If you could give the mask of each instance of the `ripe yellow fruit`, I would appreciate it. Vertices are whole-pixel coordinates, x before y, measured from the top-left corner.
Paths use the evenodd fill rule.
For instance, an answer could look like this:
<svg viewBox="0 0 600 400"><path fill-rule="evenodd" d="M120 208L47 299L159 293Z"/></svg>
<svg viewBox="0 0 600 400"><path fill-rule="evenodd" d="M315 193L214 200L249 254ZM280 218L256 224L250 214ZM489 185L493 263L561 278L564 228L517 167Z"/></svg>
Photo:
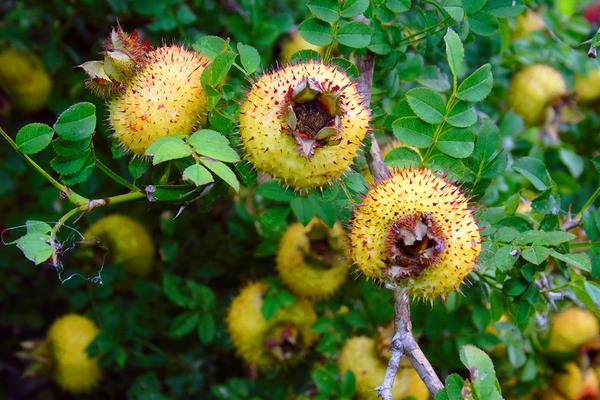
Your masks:
<svg viewBox="0 0 600 400"><path fill-rule="evenodd" d="M94 244L98 241L100 245L107 247L107 261L121 265L124 271L130 274L138 276L148 276L152 269L153 262L155 257L155 248L152 238L145 227L138 222L126 216L117 214L111 214L100 219L89 227L84 233L84 237L86 241Z"/></svg>
<svg viewBox="0 0 600 400"><path fill-rule="evenodd" d="M331 230L320 220L314 219L305 228L301 223L296 223L288 227L281 239L276 259L278 271L284 283L293 291L299 295L319 298L329 296L342 285L345 280L348 268L351 263L347 244L345 240L345 233L341 224L337 222Z"/></svg>
<svg viewBox="0 0 600 400"><path fill-rule="evenodd" d="M256 282L248 285L234 298L228 312L227 320L230 337L239 355L247 362L259 368L272 368L278 365L287 366L299 362L306 354L308 349L316 339L316 333L310 330L317 317L311 302L305 299L298 298L294 304L288 308L280 308L275 315L268 320L264 316L261 310L263 302L263 297L269 286L263 282Z"/></svg>
<svg viewBox="0 0 600 400"><path fill-rule="evenodd" d="M561 97L567 95L567 86L560 72L549 66L540 64L526 66L514 76L510 84L508 92L508 104L517 114L521 115L527 124L533 125L542 122L544 118L546 110L551 103Z"/></svg>
<svg viewBox="0 0 600 400"><path fill-rule="evenodd" d="M46 105L51 88L51 80L40 59L35 55L31 53L10 48L0 52L0 87L8 96L12 101L16 108L24 112L34 112L39 110Z"/></svg>
<svg viewBox="0 0 600 400"><path fill-rule="evenodd" d="M595 100L600 98L600 68L590 70L586 75L581 76L581 75L576 76L575 80L575 84L574 91L578 99L585 102Z"/></svg>
<svg viewBox="0 0 600 400"><path fill-rule="evenodd" d="M240 110L240 133L249 160L258 169L284 181L294 188L301 189L322 186L341 176L351 164L369 127L369 111L364 105L355 82L335 67L316 62L290 65L262 76L252 86Z"/></svg>
<svg viewBox="0 0 600 400"><path fill-rule="evenodd" d="M290 33L289 37L283 40L281 46L280 60L284 63L289 63L293 54L303 50L312 50L322 55L324 54L325 50L325 46L320 46L314 45L306 40L301 36L297 30Z"/></svg>
<svg viewBox="0 0 600 400"><path fill-rule="evenodd" d="M474 267L481 249L479 229L466 198L457 186L427 169L405 169L397 171L388 179L372 187L355 212L350 235L352 257L357 266L367 277L382 281L392 282L407 289L409 296L430 300L438 296L444 296L456 288Z"/></svg>
<svg viewBox="0 0 600 400"><path fill-rule="evenodd" d="M387 361L378 354L375 340L371 338L359 336L348 339L341 351L339 359L339 368L342 375L348 370L354 374L356 381L356 392L361 400L374 400L378 399L378 392L374 389L382 384L387 368ZM429 397L429 391L414 369L406 364L402 363L395 379L393 389L393 400L401 400L411 396L416 400L427 400Z"/></svg>
<svg viewBox="0 0 600 400"><path fill-rule="evenodd" d="M109 103L109 121L119 142L126 148L136 154L143 155L149 146L160 137L179 134L188 135L198 126L205 124L207 116L207 99L201 84L201 75L210 60L197 52L173 45L160 47L149 53L141 71L130 80L122 93Z"/></svg>
<svg viewBox="0 0 600 400"><path fill-rule="evenodd" d="M554 316L551 321L548 349L555 352L576 352L581 345L600 334L600 329L598 321L594 314L588 310L576 308L569 308L563 310Z"/></svg>
<svg viewBox="0 0 600 400"><path fill-rule="evenodd" d="M526 38L530 37L534 32L540 31L545 28L545 23L541 15L536 12L532 10L528 9L526 12L520 15L516 19L516 24L512 34L513 39Z"/></svg>
<svg viewBox="0 0 600 400"><path fill-rule="evenodd" d="M48 332L46 341L50 358L52 360L56 382L65 390L75 393L82 393L90 391L97 385L101 378L101 372L97 358L91 358L86 354L86 349L99 332L94 322L87 318L76 314L67 314L54 322Z"/></svg>
<svg viewBox="0 0 600 400"><path fill-rule="evenodd" d="M582 370L576 363L570 363L565 366L566 371L555 375L552 380L552 388L549 392L553 391L552 395L556 395L556 399L575 400L595 400L600 399L599 386L598 378L592 369L586 369ZM552 399L552 397L546 397L543 399Z"/></svg>

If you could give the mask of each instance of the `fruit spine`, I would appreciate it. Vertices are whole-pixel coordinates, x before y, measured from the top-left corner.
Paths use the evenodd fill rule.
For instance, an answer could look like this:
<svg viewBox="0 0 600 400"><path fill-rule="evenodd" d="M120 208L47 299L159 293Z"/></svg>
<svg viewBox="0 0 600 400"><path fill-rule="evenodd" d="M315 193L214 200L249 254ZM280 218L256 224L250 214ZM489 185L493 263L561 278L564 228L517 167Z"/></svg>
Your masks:
<svg viewBox="0 0 600 400"><path fill-rule="evenodd" d="M311 329L317 317L311 302L305 299L299 298L290 308L281 308L274 316L267 320L262 313L263 297L269 286L263 282L257 282L245 286L234 299L229 309L227 319L229 333L232 341L239 355L247 362L261 368L270 368L280 365L289 365L299 362L306 354L308 349L316 339L316 335Z"/></svg>
<svg viewBox="0 0 600 400"><path fill-rule="evenodd" d="M325 297L330 295L342 285L345 279L350 262L348 249L345 239L345 233L341 224L337 222L331 230L322 221L315 219L305 227L301 223L296 223L288 227L281 239L276 259L278 271L284 283L297 294L309 297Z"/></svg>
<svg viewBox="0 0 600 400"><path fill-rule="evenodd" d="M262 76L253 84L240 110L240 134L250 162L258 169L284 181L294 188L301 189L322 186L338 178L347 170L358 150L369 126L369 111L364 105L355 83L346 75L333 66L314 61L301 64L289 65Z"/></svg>
<svg viewBox="0 0 600 400"><path fill-rule="evenodd" d="M369 278L393 283L406 289L410 296L431 300L438 296L444 296L458 287L463 280L474 267L481 249L479 229L466 198L457 186L427 169L406 169L394 172L392 176L371 188L354 214L350 236L352 258L360 270Z"/></svg>

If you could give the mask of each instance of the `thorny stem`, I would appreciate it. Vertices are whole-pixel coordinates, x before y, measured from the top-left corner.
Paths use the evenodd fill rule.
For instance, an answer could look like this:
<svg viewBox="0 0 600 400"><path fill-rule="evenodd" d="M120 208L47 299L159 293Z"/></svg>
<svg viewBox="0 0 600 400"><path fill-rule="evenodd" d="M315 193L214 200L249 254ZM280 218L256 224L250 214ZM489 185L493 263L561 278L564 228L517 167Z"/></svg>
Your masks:
<svg viewBox="0 0 600 400"><path fill-rule="evenodd" d="M429 390L434 395L444 387L439 378L417 343L412 332L412 325L410 315L410 305L408 295L404 289L396 288L394 292L395 316L395 331L391 346L391 356L383 383L377 389L382 400L392 400L392 389L402 356L406 356ZM357 57L356 64L360 72L357 82L359 90L363 98L365 106L369 106L372 89L372 83L374 64L374 57L372 53ZM376 182L380 182L390 177L390 172L382 158L378 143L373 133L371 131L371 147L367 158L370 170Z"/></svg>
<svg viewBox="0 0 600 400"><path fill-rule="evenodd" d="M0 133L11 146L16 151L35 169L66 197L65 198L75 205L79 205L86 204L89 200L75 192L72 189L61 183L53 177L40 166L30 157L26 153L22 152L16 142L0 127Z"/></svg>

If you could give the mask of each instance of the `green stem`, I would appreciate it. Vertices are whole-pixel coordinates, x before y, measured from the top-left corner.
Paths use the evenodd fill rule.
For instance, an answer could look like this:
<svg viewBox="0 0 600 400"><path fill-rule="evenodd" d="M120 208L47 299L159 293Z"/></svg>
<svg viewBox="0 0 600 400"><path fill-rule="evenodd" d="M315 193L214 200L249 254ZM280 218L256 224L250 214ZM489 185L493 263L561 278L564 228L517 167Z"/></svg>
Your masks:
<svg viewBox="0 0 600 400"><path fill-rule="evenodd" d="M590 197L579 212L577 214L574 219L577 220L581 220L581 219L583 215L587 210L587 209L591 207L595 201L600 195L600 187L598 187L595 191Z"/></svg>
<svg viewBox="0 0 600 400"><path fill-rule="evenodd" d="M30 157L26 154L21 151L19 147L7 133L0 127L0 133L4 138L11 146L16 151L35 169L55 187L72 203L76 205L80 205L88 203L88 199L82 196L75 192L70 188L63 184L58 181L47 172L40 166Z"/></svg>
<svg viewBox="0 0 600 400"><path fill-rule="evenodd" d="M542 293L546 293L551 292L560 291L567 288L571 286L571 282L568 282L557 287L545 289L540 291Z"/></svg>
<svg viewBox="0 0 600 400"><path fill-rule="evenodd" d="M435 131L433 135L432 142L431 146L428 148L426 153L423 157L423 163L428 160L435 145L435 144L439 139L439 137L443 131L447 119L456 99L456 95L457 91L456 86L456 78L453 79L455 80L453 93L447 103L443 122L437 126Z"/></svg>
<svg viewBox="0 0 600 400"><path fill-rule="evenodd" d="M336 46L337 42L335 39L337 32L338 27L338 23L337 22L333 24L332 31L332 35L334 39L332 39L332 41L328 46L325 53L324 58L324 63L328 63L330 60L333 49Z"/></svg>
<svg viewBox="0 0 600 400"><path fill-rule="evenodd" d="M117 183L125 187L130 190L135 191L139 191L139 188L138 188L113 171L98 158L93 148L92 147L92 151L96 164L101 171L110 178Z"/></svg>

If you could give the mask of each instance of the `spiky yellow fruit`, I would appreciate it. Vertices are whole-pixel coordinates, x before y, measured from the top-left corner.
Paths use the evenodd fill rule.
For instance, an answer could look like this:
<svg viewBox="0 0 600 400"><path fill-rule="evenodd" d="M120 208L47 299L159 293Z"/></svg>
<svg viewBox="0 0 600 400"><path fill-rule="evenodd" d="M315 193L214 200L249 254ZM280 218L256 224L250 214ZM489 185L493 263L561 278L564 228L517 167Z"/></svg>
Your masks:
<svg viewBox="0 0 600 400"><path fill-rule="evenodd" d="M546 110L554 101L567 94L567 87L565 81L560 73L555 69L549 66L540 64L526 66L514 76L510 84L508 92L508 104L515 112L522 116L526 123L532 125L541 122L544 118Z"/></svg>
<svg viewBox="0 0 600 400"><path fill-rule="evenodd" d="M322 186L338 178L347 170L359 148L369 126L369 111L364 105L355 83L345 74L332 65L326 65L319 62L310 62L303 64L290 65L262 76L253 85L241 107L240 118L240 134L250 162L260 170L284 181L295 188L300 189Z"/></svg>
<svg viewBox="0 0 600 400"><path fill-rule="evenodd" d="M85 243L98 244L106 248L107 261L121 265L124 271L130 274L140 276L147 276L151 272L153 263L155 256L155 249L153 241L146 228L138 222L126 216L117 214L113 214L108 216L103 217L93 224L84 232Z"/></svg>
<svg viewBox="0 0 600 400"><path fill-rule="evenodd" d="M551 321L548 350L558 352L574 352L578 350L581 345L600 334L600 329L598 321L594 314L588 310L576 308L569 308L563 310L554 316Z"/></svg>
<svg viewBox="0 0 600 400"><path fill-rule="evenodd" d="M554 395L556 399L573 400L596 400L600 399L599 383L595 373L592 369L581 369L576 363L570 363L565 366L565 372L557 374L552 378L552 388L548 392L549 395ZM546 396L544 400L554 398Z"/></svg>
<svg viewBox="0 0 600 400"><path fill-rule="evenodd" d="M128 83L122 94L111 101L109 105L109 121L113 128L115 136L122 145L134 153L142 155L153 142L161 137L178 134L188 135L198 126L206 123L207 111L207 99L201 84L201 76L210 60L199 53L177 46L162 46L150 52L141 70Z"/></svg>
<svg viewBox="0 0 600 400"><path fill-rule="evenodd" d="M281 47L280 60L284 63L290 62L292 56L296 53L303 50L311 50L323 55L325 51L325 46L320 46L314 45L306 40L301 36L297 30L294 30L288 37L282 41Z"/></svg>
<svg viewBox="0 0 600 400"><path fill-rule="evenodd" d="M305 299L299 298L291 307L279 309L276 314L267 320L262 313L263 296L268 288L267 284L263 282L248 284L234 299L228 312L227 320L230 337L239 355L247 362L261 368L270 368L280 365L284 366L293 364L301 360L306 354L308 349L316 339L316 335L311 329L317 317L311 302Z"/></svg>
<svg viewBox="0 0 600 400"><path fill-rule="evenodd" d="M375 340L367 337L363 337L359 336L348 339L341 351L339 361L339 369L343 375L346 371L350 371L354 374L356 381L356 390L357 394L361 400L374 400L378 399L378 393L375 389L382 384L387 368L387 361L378 354ZM393 400L401 400L411 396L416 400L427 400L429 397L429 391L414 369L406 364L402 363L394 382L393 391Z"/></svg>
<svg viewBox="0 0 600 400"><path fill-rule="evenodd" d="M585 102L588 101L592 101L600 98L600 68L596 68L591 70L585 75L580 75L576 76L575 80L575 84L574 91L578 99Z"/></svg>
<svg viewBox="0 0 600 400"><path fill-rule="evenodd" d="M410 296L431 300L438 296L444 296L456 288L474 267L481 249L479 229L467 200L457 186L427 169L406 169L397 171L388 179L372 187L355 212L350 236L352 257L357 266L367 277L396 284L407 289Z"/></svg>
<svg viewBox="0 0 600 400"><path fill-rule="evenodd" d="M345 241L345 233L341 224L337 222L331 230L320 220L314 219L305 228L301 223L296 223L288 227L281 239L277 256L277 269L283 281L291 290L300 295L310 297L325 297L331 294L341 286L345 280L350 261L348 247Z"/></svg>
<svg viewBox="0 0 600 400"><path fill-rule="evenodd" d="M52 362L56 381L65 390L75 393L82 393L90 391L97 385L101 378L101 372L97 358L90 358L86 352L86 349L99 332L94 322L87 318L76 314L67 314L54 322L48 332L46 340L50 357Z"/></svg>
<svg viewBox="0 0 600 400"><path fill-rule="evenodd" d="M16 108L25 112L35 112L42 108L46 105L51 88L51 80L40 59L35 55L31 53L10 48L0 52L0 87L8 96L12 101Z"/></svg>
<svg viewBox="0 0 600 400"><path fill-rule="evenodd" d="M542 31L545 27L545 23L541 15L534 11L529 9L524 13L520 15L516 19L516 24L512 34L513 39L526 38L531 36L535 32Z"/></svg>

